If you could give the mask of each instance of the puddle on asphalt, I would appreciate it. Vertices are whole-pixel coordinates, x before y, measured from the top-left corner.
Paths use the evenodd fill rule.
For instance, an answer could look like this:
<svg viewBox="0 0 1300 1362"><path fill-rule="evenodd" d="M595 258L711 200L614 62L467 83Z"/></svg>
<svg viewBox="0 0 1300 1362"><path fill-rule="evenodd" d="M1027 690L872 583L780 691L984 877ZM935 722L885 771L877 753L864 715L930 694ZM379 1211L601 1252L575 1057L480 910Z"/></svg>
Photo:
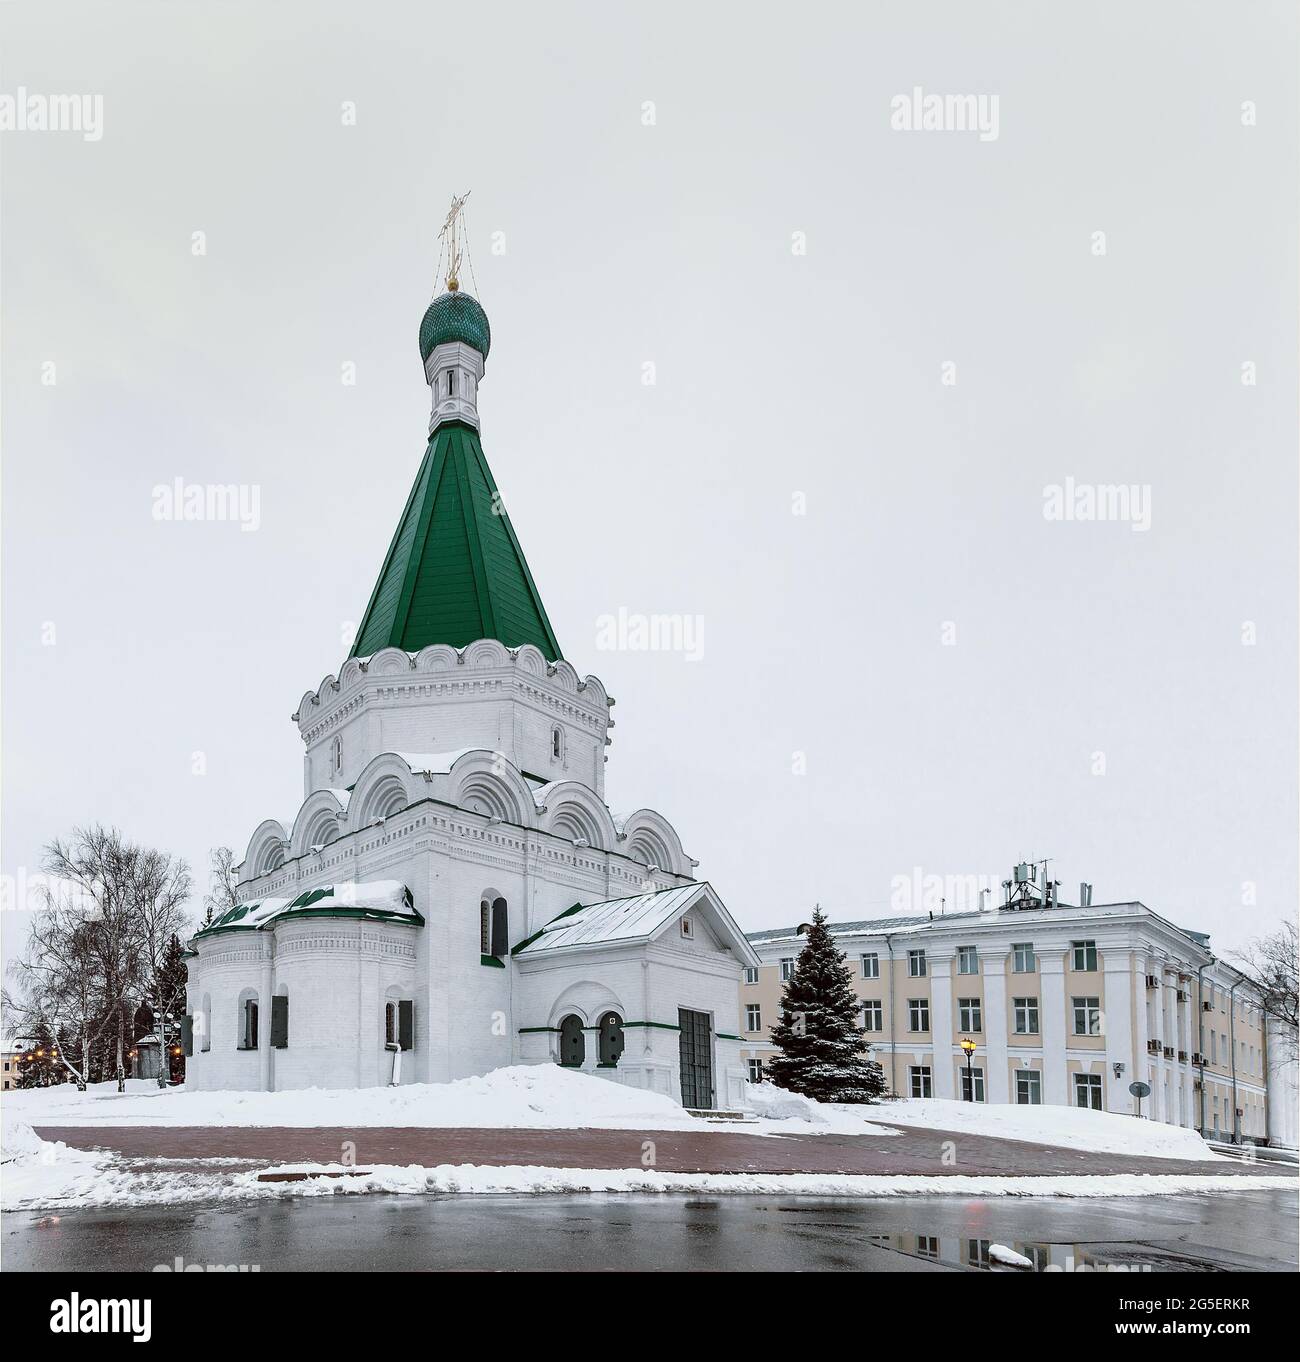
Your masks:
<svg viewBox="0 0 1300 1362"><path fill-rule="evenodd" d="M1053 1243L1036 1241L978 1239L948 1236L929 1236L909 1232L904 1234L869 1234L864 1237L872 1245L944 1265L981 1270L1015 1272L1214 1271L1210 1263L1152 1245L1130 1242L1110 1244ZM994 1248L1018 1255L1024 1262L1007 1261L1008 1255Z"/></svg>

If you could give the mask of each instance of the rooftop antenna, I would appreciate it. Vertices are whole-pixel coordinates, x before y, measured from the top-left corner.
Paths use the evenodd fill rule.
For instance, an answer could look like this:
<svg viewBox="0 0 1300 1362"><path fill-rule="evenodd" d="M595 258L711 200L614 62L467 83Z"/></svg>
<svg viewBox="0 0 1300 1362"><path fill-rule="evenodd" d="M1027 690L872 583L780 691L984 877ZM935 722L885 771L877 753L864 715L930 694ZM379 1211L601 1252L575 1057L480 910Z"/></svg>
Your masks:
<svg viewBox="0 0 1300 1362"><path fill-rule="evenodd" d="M472 190L453 198L447 217L439 234L439 238L447 252L447 268L445 283L447 290L454 292L459 289L459 274L461 262L464 227L464 206Z"/></svg>

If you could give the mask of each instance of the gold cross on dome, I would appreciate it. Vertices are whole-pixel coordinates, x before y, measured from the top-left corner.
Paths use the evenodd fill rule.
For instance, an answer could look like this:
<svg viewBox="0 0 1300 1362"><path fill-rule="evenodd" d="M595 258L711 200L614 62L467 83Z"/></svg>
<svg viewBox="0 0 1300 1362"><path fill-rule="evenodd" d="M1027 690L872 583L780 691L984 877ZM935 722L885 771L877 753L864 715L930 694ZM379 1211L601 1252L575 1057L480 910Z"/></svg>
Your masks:
<svg viewBox="0 0 1300 1362"><path fill-rule="evenodd" d="M459 288L459 275L463 226L463 209L471 191L467 191L463 195L453 198L446 220L439 234L439 238L447 248L448 263L445 283L448 290L455 291Z"/></svg>

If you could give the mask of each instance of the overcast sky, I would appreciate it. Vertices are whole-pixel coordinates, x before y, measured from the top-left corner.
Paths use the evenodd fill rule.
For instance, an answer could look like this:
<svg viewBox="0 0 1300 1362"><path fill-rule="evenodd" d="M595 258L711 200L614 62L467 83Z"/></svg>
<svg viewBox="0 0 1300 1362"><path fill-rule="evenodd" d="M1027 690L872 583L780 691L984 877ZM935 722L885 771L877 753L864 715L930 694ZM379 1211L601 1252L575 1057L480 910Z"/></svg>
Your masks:
<svg viewBox="0 0 1300 1362"><path fill-rule="evenodd" d="M288 715L345 656L424 449L429 401L416 344L449 197L468 188L474 289L492 320L493 346L479 400L484 445L566 657L617 696L608 802L661 810L747 930L798 922L816 901L840 919L925 907L896 877L1006 875L1016 859L1049 857L1070 901L1087 878L1098 902L1133 898L1231 948L1295 912L1297 876L1297 19L1288 4L891 5L313 4L7 5L0 14L0 92L102 95L102 134L0 133L3 404L3 863L18 898L48 839L95 819L186 857L204 880L209 847L243 848L261 818L292 818L301 799L301 743ZM155 520L154 488L179 480L257 488L259 527ZM671 613L702 628L702 656L597 648L599 618ZM892 100L923 94L997 96L995 130L897 129ZM1106 484L1137 488L1126 520L1049 519L1054 492ZM7 955L24 919L3 914Z"/></svg>

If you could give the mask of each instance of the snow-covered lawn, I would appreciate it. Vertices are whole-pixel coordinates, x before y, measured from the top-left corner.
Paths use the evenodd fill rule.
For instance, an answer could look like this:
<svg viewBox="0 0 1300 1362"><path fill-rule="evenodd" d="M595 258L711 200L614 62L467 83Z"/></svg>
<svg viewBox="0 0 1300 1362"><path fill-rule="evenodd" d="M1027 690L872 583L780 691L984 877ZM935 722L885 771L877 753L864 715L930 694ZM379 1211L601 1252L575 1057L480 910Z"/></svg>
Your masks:
<svg viewBox="0 0 1300 1362"><path fill-rule="evenodd" d="M148 1080L128 1080L126 1093L118 1094L114 1083L99 1084L82 1095L72 1085L4 1093L0 1109L5 1124L16 1119L31 1125L155 1126L414 1127L700 1129L702 1125L668 1097L551 1065L518 1065L445 1084L415 1084L392 1088L255 1092L237 1091L191 1092L183 1088L160 1089Z"/></svg>
<svg viewBox="0 0 1300 1362"><path fill-rule="evenodd" d="M224 1126L482 1128L689 1130L697 1133L738 1128L699 1121L666 1096L552 1065L517 1065L444 1084L415 1084L394 1088L260 1092L190 1092L182 1088L159 1089L151 1080L128 1080L126 1093L118 1094L115 1083L95 1084L83 1095L72 1085L8 1092L0 1100L0 1118L32 1125L218 1127ZM895 1132L868 1123L862 1114L883 1109L825 1106L765 1085L750 1088L760 1120L738 1127L749 1133L851 1133L888 1137Z"/></svg>
<svg viewBox="0 0 1300 1362"><path fill-rule="evenodd" d="M965 1132L1044 1145L1140 1157L1213 1161L1220 1158L1195 1131L1128 1116L1060 1106L975 1104L941 1099L910 1099L886 1102L870 1109L875 1119L907 1126Z"/></svg>

